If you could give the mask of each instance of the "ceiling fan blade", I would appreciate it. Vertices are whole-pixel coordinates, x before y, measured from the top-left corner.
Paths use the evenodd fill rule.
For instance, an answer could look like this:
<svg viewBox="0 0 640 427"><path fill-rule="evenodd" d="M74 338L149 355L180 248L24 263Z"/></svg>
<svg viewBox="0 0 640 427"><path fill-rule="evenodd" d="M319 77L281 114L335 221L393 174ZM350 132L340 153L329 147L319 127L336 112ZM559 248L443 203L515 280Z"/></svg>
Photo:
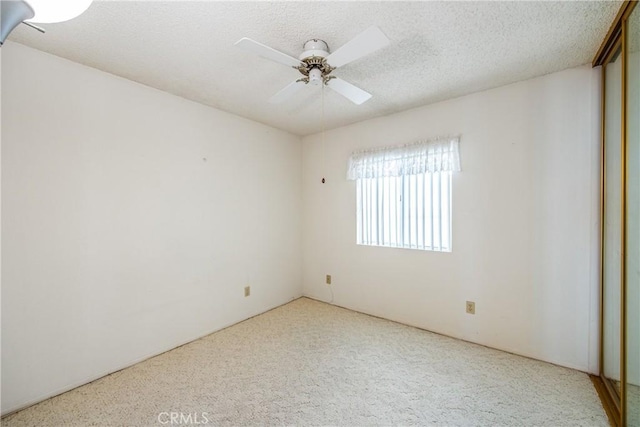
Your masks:
<svg viewBox="0 0 640 427"><path fill-rule="evenodd" d="M269 99L269 103L274 104L278 104L288 99L294 95L298 92L305 86L305 83L300 81L294 81L282 89L274 95Z"/></svg>
<svg viewBox="0 0 640 427"><path fill-rule="evenodd" d="M234 44L236 46L253 53L276 62L289 66L296 67L302 65L301 61L297 59L279 51L248 38L242 38Z"/></svg>
<svg viewBox="0 0 640 427"><path fill-rule="evenodd" d="M372 26L339 48L325 59L330 65L337 68L376 51L390 44L390 40L385 35L378 27Z"/></svg>
<svg viewBox="0 0 640 427"><path fill-rule="evenodd" d="M339 78L332 78L327 84L327 86L348 99L354 103L354 104L359 105L365 102L373 96L371 94L343 80Z"/></svg>

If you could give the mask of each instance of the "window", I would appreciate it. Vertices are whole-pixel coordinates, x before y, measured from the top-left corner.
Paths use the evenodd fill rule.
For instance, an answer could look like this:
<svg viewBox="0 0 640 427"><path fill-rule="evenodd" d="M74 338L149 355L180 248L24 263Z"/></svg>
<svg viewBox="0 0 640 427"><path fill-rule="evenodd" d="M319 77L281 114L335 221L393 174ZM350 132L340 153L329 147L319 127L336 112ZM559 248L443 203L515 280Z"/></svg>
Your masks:
<svg viewBox="0 0 640 427"><path fill-rule="evenodd" d="M452 244L451 213L452 172L459 170L458 138L445 138L432 141L422 142L404 146L373 150L353 154L350 160L348 178L356 181L357 205L357 244L449 252Z"/></svg>
<svg viewBox="0 0 640 427"><path fill-rule="evenodd" d="M451 172L439 172L396 177L366 178L357 180L357 244L440 251L451 251Z"/></svg>

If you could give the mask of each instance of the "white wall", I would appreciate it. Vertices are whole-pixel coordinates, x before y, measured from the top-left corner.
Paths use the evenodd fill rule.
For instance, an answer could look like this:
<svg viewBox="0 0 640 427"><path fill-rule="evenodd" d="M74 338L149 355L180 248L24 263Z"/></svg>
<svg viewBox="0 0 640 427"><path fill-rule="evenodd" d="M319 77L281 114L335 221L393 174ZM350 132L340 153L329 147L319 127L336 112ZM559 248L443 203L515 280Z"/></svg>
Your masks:
<svg viewBox="0 0 640 427"><path fill-rule="evenodd" d="M301 145L298 137L10 42L2 47L2 401L3 414L68 389L284 303L301 295ZM245 284L252 285L249 299L242 295Z"/></svg>
<svg viewBox="0 0 640 427"><path fill-rule="evenodd" d="M305 295L324 300L331 299L329 287L324 284L325 274L332 274L334 302L339 305L474 342L582 370L597 372L598 356L599 204L599 71L585 66L326 132L324 148L319 134L303 138L303 275ZM348 156L352 151L376 146L409 143L419 139L460 134L462 171L453 178L453 253L442 253L362 246L356 246L356 217L355 182L345 180ZM465 300L476 301L476 315L465 314Z"/></svg>

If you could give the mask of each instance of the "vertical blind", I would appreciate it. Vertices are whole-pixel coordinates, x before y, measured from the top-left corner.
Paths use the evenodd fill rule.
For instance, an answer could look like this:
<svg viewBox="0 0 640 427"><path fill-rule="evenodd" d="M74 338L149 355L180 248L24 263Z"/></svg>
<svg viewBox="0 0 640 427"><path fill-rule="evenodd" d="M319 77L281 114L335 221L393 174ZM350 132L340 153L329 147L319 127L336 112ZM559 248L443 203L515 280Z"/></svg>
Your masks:
<svg viewBox="0 0 640 427"><path fill-rule="evenodd" d="M357 198L357 244L441 251L451 251L451 186L452 172L460 170L459 150L459 137L425 141L403 146L378 149L355 153L350 157L348 179L356 180Z"/></svg>

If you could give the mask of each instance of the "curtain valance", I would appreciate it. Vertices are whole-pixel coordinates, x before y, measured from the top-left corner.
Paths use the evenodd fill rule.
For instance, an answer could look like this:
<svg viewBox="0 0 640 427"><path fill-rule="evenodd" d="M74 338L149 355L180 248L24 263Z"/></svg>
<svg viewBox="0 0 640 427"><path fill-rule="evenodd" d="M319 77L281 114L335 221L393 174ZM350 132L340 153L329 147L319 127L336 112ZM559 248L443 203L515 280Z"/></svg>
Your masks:
<svg viewBox="0 0 640 427"><path fill-rule="evenodd" d="M347 179L352 180L367 178L392 177L421 174L428 172L455 171L460 171L459 146L459 137L443 137L435 139L400 146L379 148L352 153L350 158Z"/></svg>

